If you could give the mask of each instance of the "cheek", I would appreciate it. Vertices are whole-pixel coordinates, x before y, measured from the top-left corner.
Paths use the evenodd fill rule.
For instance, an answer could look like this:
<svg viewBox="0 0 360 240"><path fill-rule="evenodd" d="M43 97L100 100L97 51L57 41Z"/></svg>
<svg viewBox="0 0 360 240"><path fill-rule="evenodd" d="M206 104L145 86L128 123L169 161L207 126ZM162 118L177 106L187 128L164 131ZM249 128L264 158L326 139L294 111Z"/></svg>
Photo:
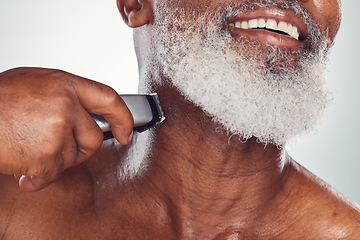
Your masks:
<svg viewBox="0 0 360 240"><path fill-rule="evenodd" d="M313 17L320 23L321 29L329 31L329 35L332 40L336 35L340 25L341 21L341 10L340 6L341 6L340 0L310 0L308 1L304 1L307 8Z"/></svg>

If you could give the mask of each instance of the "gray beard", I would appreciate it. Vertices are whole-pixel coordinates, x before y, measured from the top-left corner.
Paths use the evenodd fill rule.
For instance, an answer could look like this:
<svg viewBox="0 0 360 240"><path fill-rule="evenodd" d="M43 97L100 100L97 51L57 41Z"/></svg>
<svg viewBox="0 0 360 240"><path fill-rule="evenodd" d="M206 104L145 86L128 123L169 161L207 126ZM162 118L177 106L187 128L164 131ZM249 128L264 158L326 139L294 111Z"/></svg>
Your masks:
<svg viewBox="0 0 360 240"><path fill-rule="evenodd" d="M260 7L274 6L274 1L249 1L249 5L243 4L223 7L216 13L199 15L194 13L184 12L179 8L174 9L162 1L156 4L155 13L155 25L151 32L152 38L150 45L142 45L138 51L142 52L141 47L151 49L150 54L139 60L142 64L140 71L140 91L147 91L151 85L161 84L161 74L172 81L171 82L185 98L201 108L217 123L231 135L238 135L242 142L254 136L262 143L283 146L288 140L297 135L314 129L329 102L329 97L324 85L324 73L326 58L329 47L326 35L321 33L301 8L293 5L287 7L303 15L309 28L310 36L303 49L291 51L242 38L234 40L224 23L226 18L233 16L242 11L250 11ZM145 28L138 30L143 34L149 34ZM146 82L151 78L153 82Z"/></svg>

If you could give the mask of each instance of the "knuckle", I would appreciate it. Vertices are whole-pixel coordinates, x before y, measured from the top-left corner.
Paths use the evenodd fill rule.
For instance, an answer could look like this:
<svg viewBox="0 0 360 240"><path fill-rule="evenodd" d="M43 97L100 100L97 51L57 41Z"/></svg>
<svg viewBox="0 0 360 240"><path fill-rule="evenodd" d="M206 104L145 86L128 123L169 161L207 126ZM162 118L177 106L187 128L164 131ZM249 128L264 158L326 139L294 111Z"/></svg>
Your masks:
<svg viewBox="0 0 360 240"><path fill-rule="evenodd" d="M51 112L46 119L49 128L53 130L51 132L62 133L67 129L69 128L69 123L72 113L74 106L72 99L67 96L61 95L57 95L59 96L54 96L50 108L52 109L47 111Z"/></svg>
<svg viewBox="0 0 360 240"><path fill-rule="evenodd" d="M94 155L97 150L102 146L103 142L103 134L101 131L97 131L97 133L96 133L89 138L87 144L81 148L78 149L78 153L84 155L82 156L86 156L87 159Z"/></svg>
<svg viewBox="0 0 360 240"><path fill-rule="evenodd" d="M105 86L103 90L103 98L105 106L108 106L109 108L116 107L119 103L119 98L120 98L114 89L108 86Z"/></svg>
<svg viewBox="0 0 360 240"><path fill-rule="evenodd" d="M52 116L51 119L48 119L46 125L46 132L42 142L45 142L43 148L42 146L42 150L43 152L52 153L56 153L61 150L61 145L65 138L67 134L70 134L71 128L68 123L66 117L62 116Z"/></svg>
<svg viewBox="0 0 360 240"><path fill-rule="evenodd" d="M57 155L59 155L60 152L61 154L61 150L59 146L58 142L52 142L54 143L50 143L43 147L41 151L41 159L46 159L48 163L49 162L54 161L53 159L55 159Z"/></svg>
<svg viewBox="0 0 360 240"><path fill-rule="evenodd" d="M58 93L54 93L52 97L53 105L54 103L56 108L61 110L62 111L72 109L74 105L74 101L73 96L72 98L70 94Z"/></svg>

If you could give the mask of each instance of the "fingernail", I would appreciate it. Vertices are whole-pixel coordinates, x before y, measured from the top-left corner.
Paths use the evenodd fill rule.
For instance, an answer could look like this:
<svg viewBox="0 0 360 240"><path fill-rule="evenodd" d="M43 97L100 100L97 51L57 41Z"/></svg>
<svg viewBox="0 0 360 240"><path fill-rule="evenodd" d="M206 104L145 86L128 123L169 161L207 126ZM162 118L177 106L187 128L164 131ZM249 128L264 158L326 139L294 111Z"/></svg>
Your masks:
<svg viewBox="0 0 360 240"><path fill-rule="evenodd" d="M29 176L22 175L19 180L19 186L22 191L30 192L33 191L33 186L31 181L31 177Z"/></svg>
<svg viewBox="0 0 360 240"><path fill-rule="evenodd" d="M26 179L26 176L25 175L21 175L19 179L19 183L20 183Z"/></svg>

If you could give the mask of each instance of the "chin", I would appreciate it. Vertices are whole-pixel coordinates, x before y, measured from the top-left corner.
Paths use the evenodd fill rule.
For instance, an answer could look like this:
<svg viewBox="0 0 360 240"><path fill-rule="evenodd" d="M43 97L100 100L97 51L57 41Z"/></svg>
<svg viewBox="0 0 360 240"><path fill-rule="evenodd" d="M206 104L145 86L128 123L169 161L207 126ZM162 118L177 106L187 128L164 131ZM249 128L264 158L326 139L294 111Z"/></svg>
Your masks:
<svg viewBox="0 0 360 240"><path fill-rule="evenodd" d="M229 29L223 27L223 20L219 20L217 16L209 20L208 16L190 16L178 11L175 16L170 12L163 12L157 9L155 18L160 19L153 27L152 47L141 76L145 77L151 75L154 82L161 85L161 76L171 80L173 84L185 98L191 101L197 106L201 108L228 132L237 135L242 139L256 138L261 143L283 146L286 141L298 135L312 130L323 114L329 101L329 96L324 79L324 73L328 44L326 36L317 36L318 31L309 31L309 38L300 48L286 48L254 40L246 36L235 38ZM190 25L188 19L196 19L196 24Z"/></svg>

